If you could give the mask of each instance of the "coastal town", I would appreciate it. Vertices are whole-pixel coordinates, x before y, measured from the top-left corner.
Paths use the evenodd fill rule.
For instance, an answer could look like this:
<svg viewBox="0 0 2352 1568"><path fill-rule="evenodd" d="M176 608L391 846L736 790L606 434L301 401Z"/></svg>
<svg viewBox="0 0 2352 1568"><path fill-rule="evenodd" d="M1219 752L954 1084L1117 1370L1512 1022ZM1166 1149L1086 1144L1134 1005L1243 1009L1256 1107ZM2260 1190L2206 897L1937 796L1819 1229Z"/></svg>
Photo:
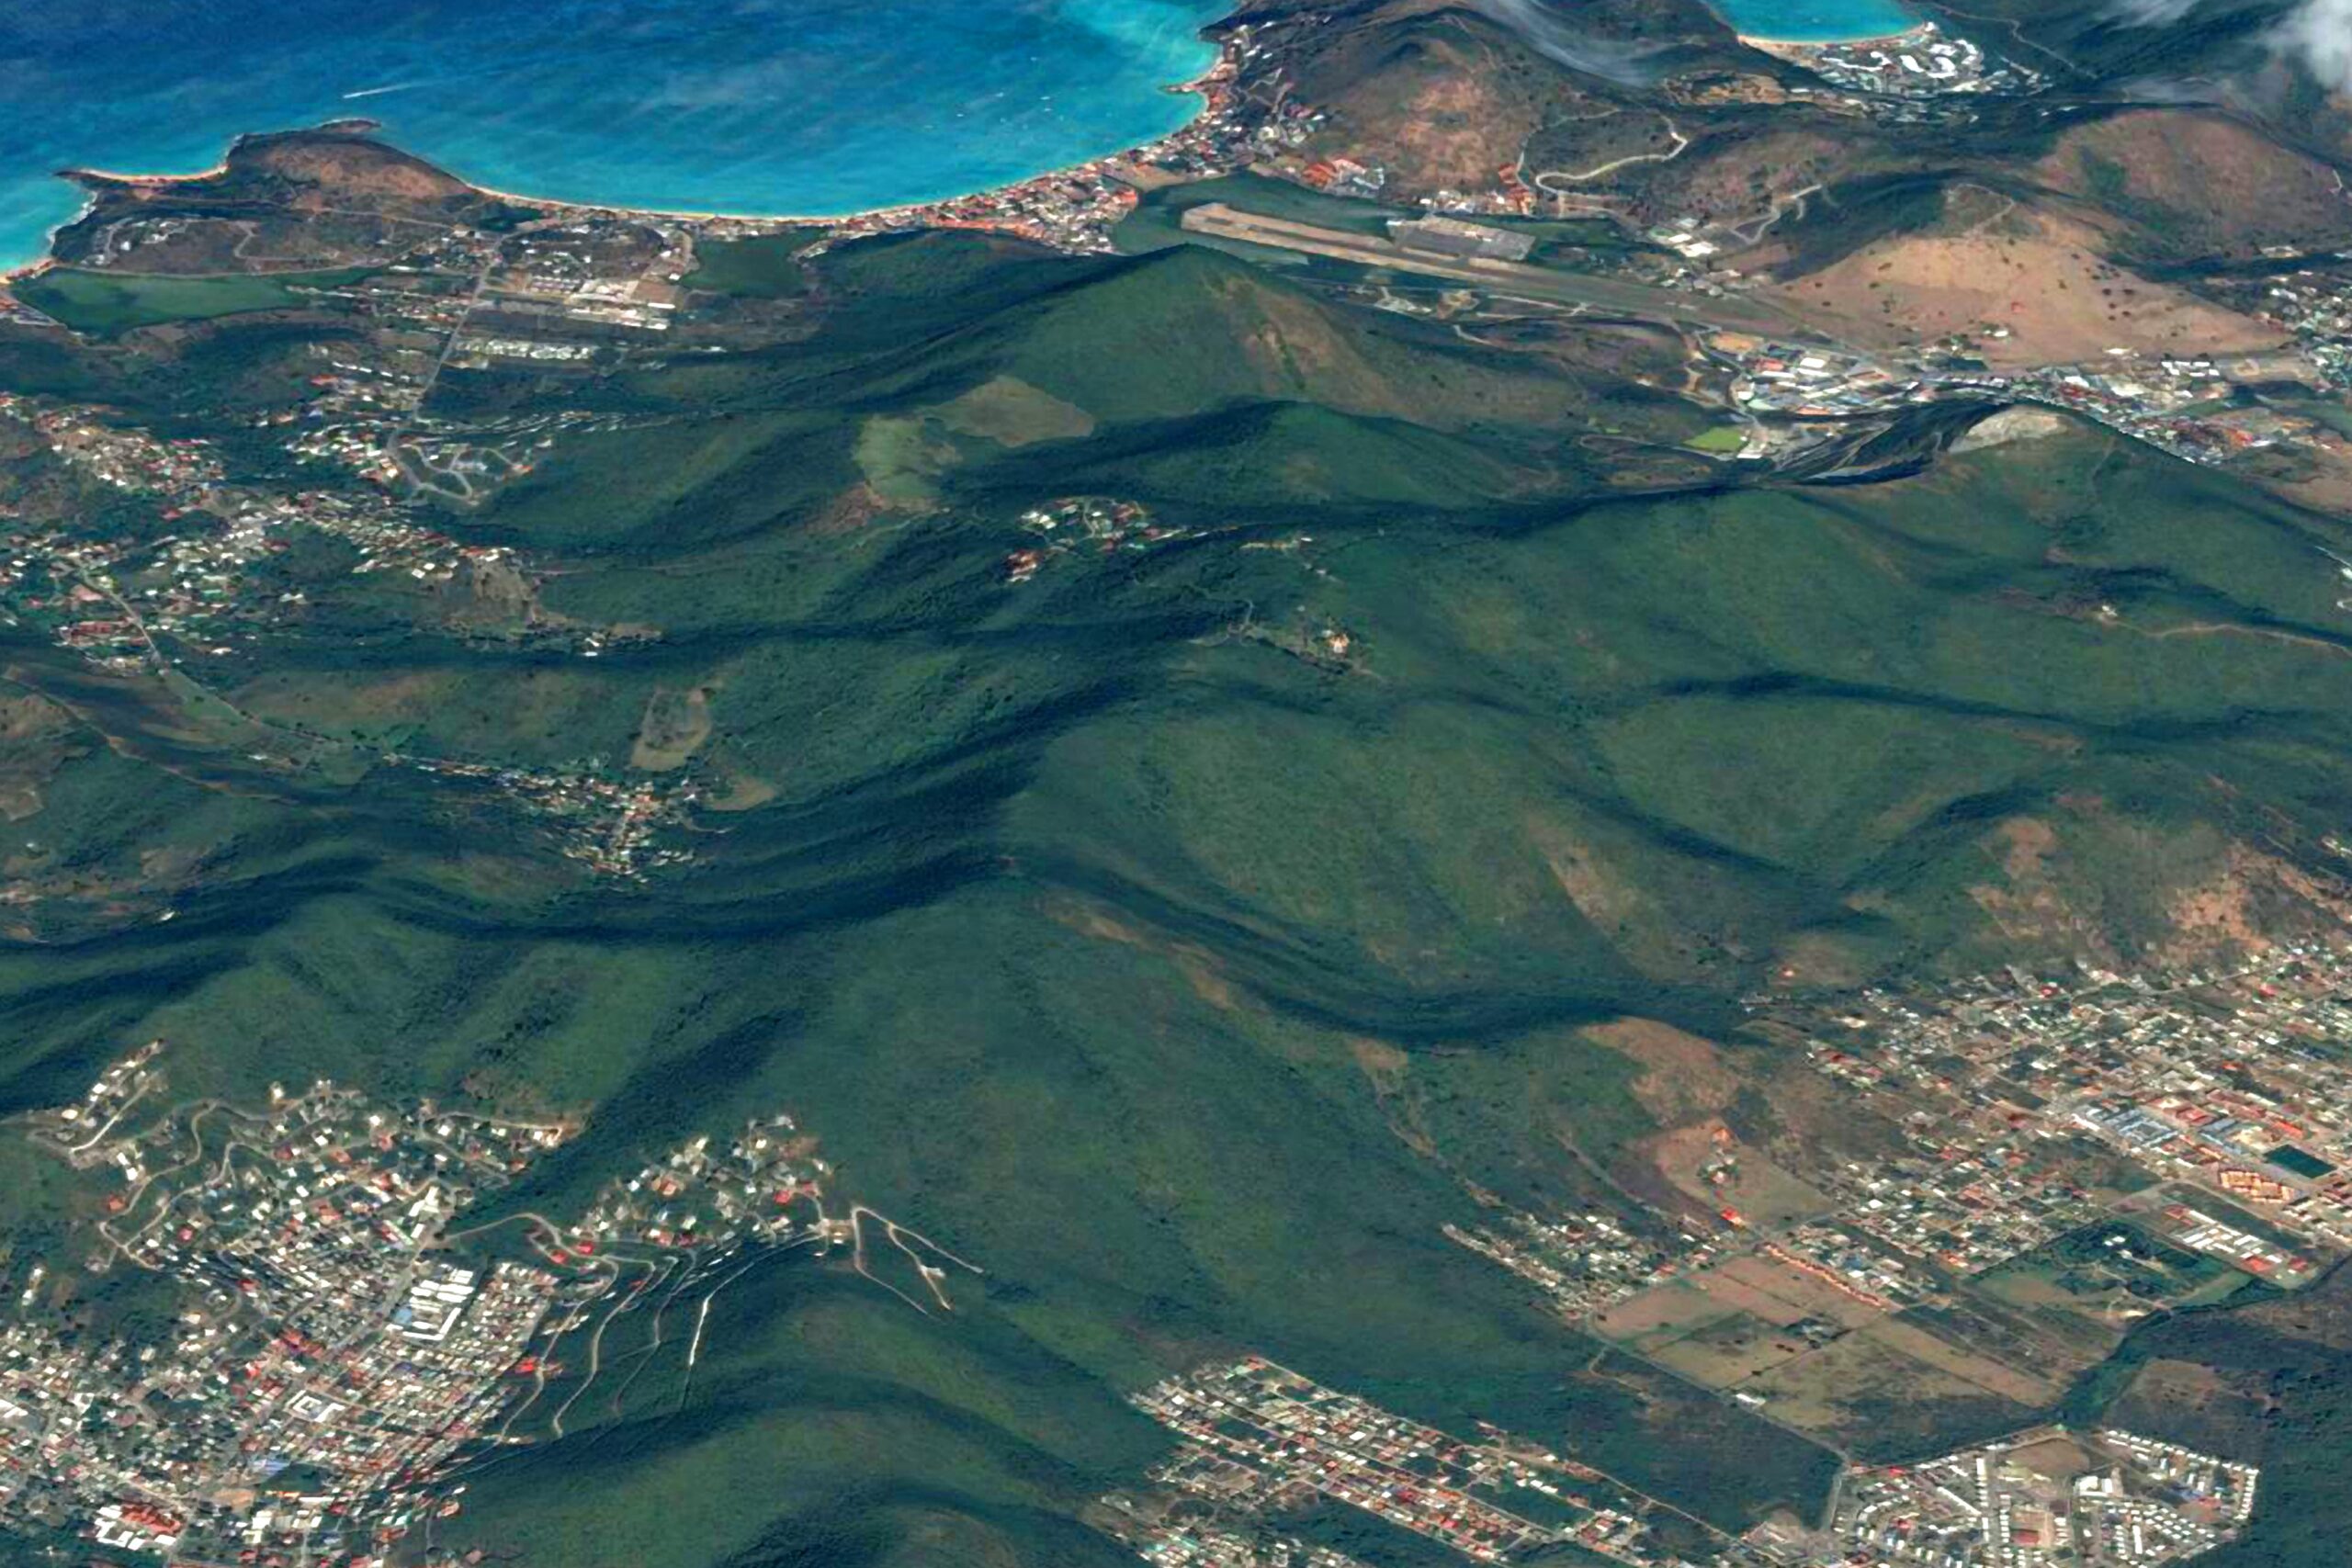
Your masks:
<svg viewBox="0 0 2352 1568"><path fill-rule="evenodd" d="M102 1190L87 1252L9 1259L10 1315L0 1325L0 1522L189 1562L373 1564L457 1508L467 1467L500 1446L560 1437L615 1409L664 1345L679 1349L662 1398L674 1397L710 1346L712 1301L747 1270L801 1247L846 1257L854 1269L922 1311L948 1305L947 1275L972 1268L864 1206L829 1207L831 1168L788 1115L760 1117L729 1139L700 1137L606 1182L569 1223L524 1211L481 1222L468 1215L572 1135L572 1127L430 1101L393 1106L323 1080L252 1106L173 1096L170 1050L158 1040L107 1068L75 1103L31 1117L22 1134ZM903 1254L914 1294L876 1271L871 1248ZM629 1337L653 1348L643 1358L619 1353ZM637 1362L618 1383L603 1369Z"/></svg>

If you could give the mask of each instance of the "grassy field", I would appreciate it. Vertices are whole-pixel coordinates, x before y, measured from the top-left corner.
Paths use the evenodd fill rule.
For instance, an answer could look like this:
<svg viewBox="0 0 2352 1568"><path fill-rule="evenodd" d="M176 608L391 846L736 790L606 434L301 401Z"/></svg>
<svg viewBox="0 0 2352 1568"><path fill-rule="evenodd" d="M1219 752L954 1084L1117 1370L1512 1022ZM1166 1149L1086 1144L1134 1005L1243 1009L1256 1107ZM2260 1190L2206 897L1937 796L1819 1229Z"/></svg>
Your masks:
<svg viewBox="0 0 2352 1568"><path fill-rule="evenodd" d="M696 269L684 280L690 288L716 293L765 299L792 298L807 290L807 275L794 254L811 242L808 233L788 232L721 242L705 242L695 248Z"/></svg>
<svg viewBox="0 0 2352 1568"><path fill-rule="evenodd" d="M308 302L305 290L336 288L369 276L369 269L358 268L322 272L185 277L108 273L81 267L58 267L16 287L21 299L77 331L107 336L169 321L203 320L250 312L295 308Z"/></svg>

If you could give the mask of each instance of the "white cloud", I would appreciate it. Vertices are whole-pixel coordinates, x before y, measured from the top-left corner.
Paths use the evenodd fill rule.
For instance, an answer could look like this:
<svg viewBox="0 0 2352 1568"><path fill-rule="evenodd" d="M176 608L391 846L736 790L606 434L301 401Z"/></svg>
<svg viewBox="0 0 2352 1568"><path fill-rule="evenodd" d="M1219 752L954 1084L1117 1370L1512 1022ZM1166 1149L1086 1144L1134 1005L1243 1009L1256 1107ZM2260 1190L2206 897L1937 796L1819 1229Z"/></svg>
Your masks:
<svg viewBox="0 0 2352 1568"><path fill-rule="evenodd" d="M2272 30L2269 40L2278 53L2298 59L2330 90L2352 93L2352 0L2299 0ZM2165 27L2187 21L2203 0L2109 0L2108 15L2125 26Z"/></svg>
<svg viewBox="0 0 2352 1568"><path fill-rule="evenodd" d="M2352 93L2352 0L2304 0L2274 34L2274 41L2287 51L2298 54L2316 77L2333 91Z"/></svg>
<svg viewBox="0 0 2352 1568"><path fill-rule="evenodd" d="M1569 25L1550 0L1470 0L1474 9L1517 34L1538 51L1570 69L1621 84L1636 85L1654 80L1657 73L1642 63L1646 56L1656 52L1656 47L1592 36Z"/></svg>

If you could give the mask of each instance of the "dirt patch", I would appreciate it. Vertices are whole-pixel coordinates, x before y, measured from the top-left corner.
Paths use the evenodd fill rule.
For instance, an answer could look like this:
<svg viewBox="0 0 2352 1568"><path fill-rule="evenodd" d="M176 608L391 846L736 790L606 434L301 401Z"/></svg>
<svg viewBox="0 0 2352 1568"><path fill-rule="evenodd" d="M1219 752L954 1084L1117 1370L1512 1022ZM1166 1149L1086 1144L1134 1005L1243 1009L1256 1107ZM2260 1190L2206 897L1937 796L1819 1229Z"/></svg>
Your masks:
<svg viewBox="0 0 2352 1568"><path fill-rule="evenodd" d="M1742 1080L1724 1062L1714 1043L1657 1021L1629 1018L1583 1030L1585 1036L1635 1060L1645 1069L1630 1087L1636 1099L1661 1124L1672 1124L1715 1114L1732 1102L1742 1087Z"/></svg>
<svg viewBox="0 0 2352 1568"><path fill-rule="evenodd" d="M2048 823L2030 818L2013 818L2003 821L1996 831L2002 848L2002 863L2005 874L2013 882L2028 881L2040 875L2058 842L2056 832Z"/></svg>
<svg viewBox="0 0 2352 1568"><path fill-rule="evenodd" d="M830 536L857 531L876 518L893 511L891 504L868 484L861 482L849 488L832 500L810 521L809 527L817 534Z"/></svg>
<svg viewBox="0 0 2352 1568"><path fill-rule="evenodd" d="M1767 293L1862 344L1892 351L1960 333L1974 336L1986 361L2003 368L2095 361L2117 346L2144 353L2233 354L2276 346L2283 334L2276 328L2126 270L2103 258L2109 238L2080 220L2020 207L2000 220L1954 232L1914 232L1880 239L1817 274L1775 286Z"/></svg>
<svg viewBox="0 0 2352 1568"><path fill-rule="evenodd" d="M649 696L631 748L630 767L645 771L672 771L684 766L710 736L712 726L709 709L710 688L695 687L681 693L659 687Z"/></svg>
<svg viewBox="0 0 2352 1568"><path fill-rule="evenodd" d="M1824 1194L1771 1161L1761 1150L1743 1144L1721 1122L1711 1120L1668 1130L1636 1145L1671 1190L1717 1225L1731 1223L1768 1229L1826 1213L1833 1205Z"/></svg>
<svg viewBox="0 0 2352 1568"><path fill-rule="evenodd" d="M709 809L723 812L738 812L752 809L775 798L778 792L775 784L746 773L729 770L725 775L723 791L716 795L707 796L700 803Z"/></svg>
<svg viewBox="0 0 2352 1568"><path fill-rule="evenodd" d="M1397 1048L1367 1037L1354 1036L1348 1041L1348 1047L1353 1059L1377 1087L1393 1088L1409 1062L1406 1054Z"/></svg>
<svg viewBox="0 0 2352 1568"><path fill-rule="evenodd" d="M1984 1412L1992 1406L2021 1422L2030 1412L2012 1402L1991 1395L1974 1382L1907 1354L1865 1329L1846 1335L1824 1348L1778 1365L1743 1386L1770 1399L1773 1415L1789 1424L1875 1448L1906 1447L1922 1440L1946 1422L1944 1412Z"/></svg>
<svg viewBox="0 0 2352 1568"><path fill-rule="evenodd" d="M2192 947L2204 947L2216 942L2256 951L2268 945L2267 938L2256 927L2254 910L2253 868L2245 863L2251 857L2234 848L2228 853L2228 867L2220 878L2177 894L2166 910L2167 918Z"/></svg>
<svg viewBox="0 0 2352 1568"><path fill-rule="evenodd" d="M1951 446L1951 453L1959 455L2018 442L2048 439L2065 434L2072 426L2064 416L2051 410L2024 406L2007 408L1978 423Z"/></svg>
<svg viewBox="0 0 2352 1568"><path fill-rule="evenodd" d="M1235 1010L1240 1002L1213 953L1195 944L1164 939L1122 921L1099 907L1072 901L1057 901L1048 906L1047 914L1058 923L1081 934L1159 954L1173 964L1198 998L1221 1010Z"/></svg>
<svg viewBox="0 0 2352 1568"><path fill-rule="evenodd" d="M1711 1388L1728 1388L1806 1353L1810 1346L1802 1337L1784 1333L1770 1322L1745 1314L1732 1313L1702 1325L1681 1338L1646 1350L1654 1360Z"/></svg>
<svg viewBox="0 0 2352 1568"><path fill-rule="evenodd" d="M1653 1286L1612 1305L1589 1322L1594 1329L1605 1337L1640 1346L1678 1337L1700 1325L1729 1315L1731 1308L1712 1299L1690 1282L1675 1280Z"/></svg>
<svg viewBox="0 0 2352 1568"><path fill-rule="evenodd" d="M2007 941L2018 944L2065 944L2112 961L2114 952L2102 932L2062 895L2049 864L2062 845L2054 828L2039 818L2013 818L2003 821L1984 841L1984 848L1999 860L2005 885L1979 884L1965 889Z"/></svg>
<svg viewBox="0 0 2352 1568"><path fill-rule="evenodd" d="M1696 1278L1700 1287L1714 1299L1734 1304L1774 1323L1789 1324L1812 1316L1852 1327L1873 1321L1883 1313L1826 1281L1772 1258L1761 1257L1734 1258Z"/></svg>

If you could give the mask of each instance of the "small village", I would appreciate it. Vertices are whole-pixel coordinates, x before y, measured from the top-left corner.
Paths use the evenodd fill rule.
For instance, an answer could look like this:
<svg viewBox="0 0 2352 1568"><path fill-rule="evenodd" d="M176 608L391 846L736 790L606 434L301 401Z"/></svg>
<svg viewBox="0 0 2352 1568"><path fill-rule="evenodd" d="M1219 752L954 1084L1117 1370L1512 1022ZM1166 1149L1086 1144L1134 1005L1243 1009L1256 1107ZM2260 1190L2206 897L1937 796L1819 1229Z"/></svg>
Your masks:
<svg viewBox="0 0 2352 1568"><path fill-rule="evenodd" d="M513 765L387 752L382 761L436 779L489 789L503 803L551 829L558 852L599 875L641 882L652 871L686 864L695 859L693 851L665 840L665 831L684 827L702 792L692 783L671 784L645 779L625 780L587 766L557 773Z"/></svg>
<svg viewBox="0 0 2352 1568"><path fill-rule="evenodd" d="M342 489L282 492L230 482L210 442L165 439L99 421L87 411L0 392L0 421L16 422L69 469L153 510L169 532L94 534L50 525L0 535L0 614L50 630L57 643L106 672L134 677L235 655L306 609L307 592L272 576L271 563L308 530L340 541L356 554L351 576L390 578L399 592L527 599L526 563L508 546L461 544L385 500ZM631 880L693 859L690 851L662 841L698 797L694 785L627 778L587 765L564 772L387 751L380 761L440 779L489 787L526 816L551 828L560 853L596 874ZM535 616L527 635L593 659L628 638L595 628ZM502 427L488 434L541 448L560 430L611 427L610 417L550 415ZM460 473L473 446L435 437L410 455L425 472ZM420 621L472 635L473 618L443 616L428 609Z"/></svg>
<svg viewBox="0 0 2352 1568"><path fill-rule="evenodd" d="M1187 1440L1152 1476L1158 1484L1244 1518L1283 1512L1319 1497L1352 1506L1480 1562L1503 1562L1540 1547L1566 1544L1641 1568L1667 1568L1681 1560L1653 1544L1644 1517L1654 1505L1591 1470L1498 1433L1487 1443L1468 1443L1326 1387L1253 1355L1169 1380L1133 1396L1134 1404ZM1216 1563L1211 1549L1174 1544L1200 1527L1178 1522L1150 1538L1142 1555L1160 1562ZM1209 1540L1232 1533L1212 1526Z"/></svg>
<svg viewBox="0 0 2352 1568"><path fill-rule="evenodd" d="M1018 525L1038 542L1009 553L1003 564L1005 582L1015 585L1033 580L1050 558L1085 549L1105 556L1122 551L1141 551L1192 536L1194 531L1154 523L1149 511L1139 502L1107 497L1070 497L1029 509L1022 513Z"/></svg>

